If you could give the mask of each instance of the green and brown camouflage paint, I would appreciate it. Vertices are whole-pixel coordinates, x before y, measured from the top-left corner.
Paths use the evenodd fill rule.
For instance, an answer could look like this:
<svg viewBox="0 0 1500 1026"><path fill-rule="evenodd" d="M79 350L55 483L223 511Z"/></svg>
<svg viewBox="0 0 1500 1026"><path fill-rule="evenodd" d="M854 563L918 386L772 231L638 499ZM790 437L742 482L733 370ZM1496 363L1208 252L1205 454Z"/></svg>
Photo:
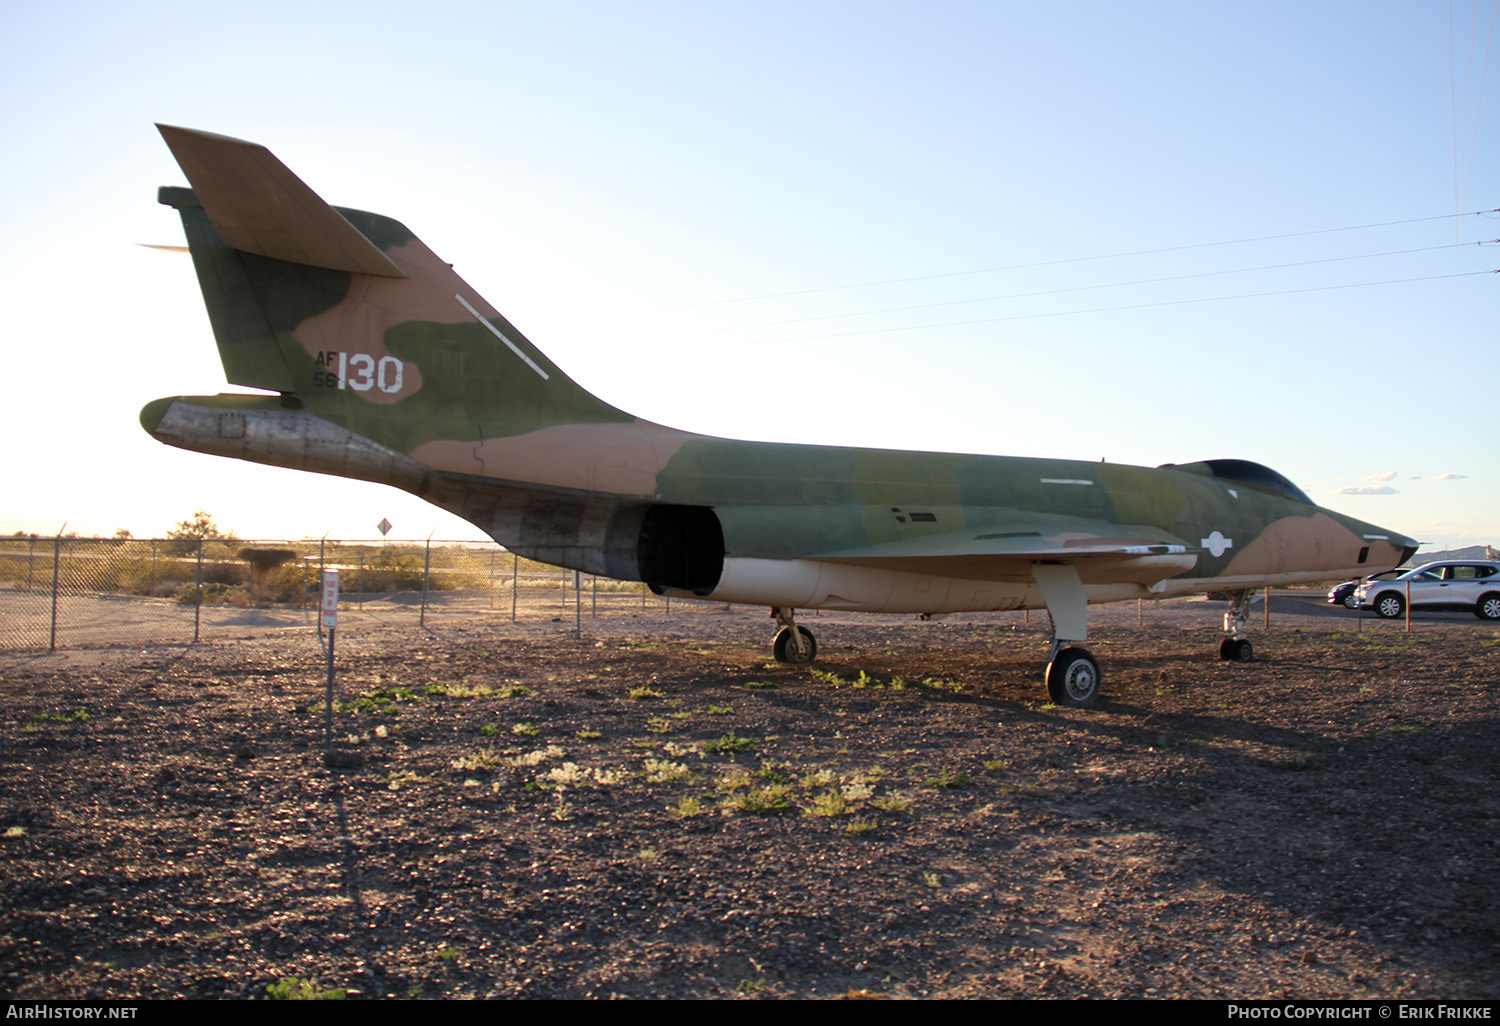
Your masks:
<svg viewBox="0 0 1500 1026"><path fill-rule="evenodd" d="M164 187L159 200L180 212L227 377L233 383L279 394L170 397L147 404L140 417L146 430L167 444L260 462L390 484L417 494L473 522L507 548L546 562L729 601L929 612L1043 606L1036 564L1074 565L1092 602L1365 575L1400 564L1415 544L1401 535L1314 505L1272 474L1226 474L1222 463L1151 468L1088 462L739 441L692 434L635 418L583 390L400 223L382 215L325 206L265 149L217 135L162 128L198 193L222 197L206 209L192 190ZM338 254L316 266L267 254L331 250L326 235L338 235ZM292 196L305 213L277 211L282 196Z"/></svg>

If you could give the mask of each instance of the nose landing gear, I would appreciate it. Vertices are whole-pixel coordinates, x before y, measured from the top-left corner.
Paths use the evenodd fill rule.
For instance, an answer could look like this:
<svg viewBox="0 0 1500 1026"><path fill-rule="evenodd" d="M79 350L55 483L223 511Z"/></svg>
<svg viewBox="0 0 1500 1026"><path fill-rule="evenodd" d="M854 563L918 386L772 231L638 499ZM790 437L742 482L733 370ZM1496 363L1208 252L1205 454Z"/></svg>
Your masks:
<svg viewBox="0 0 1500 1026"><path fill-rule="evenodd" d="M1251 662L1254 658L1252 642L1243 636L1245 625L1248 619L1253 592L1249 590L1242 590L1231 593L1230 606L1224 616L1224 630L1231 635L1220 643L1220 659L1224 661Z"/></svg>

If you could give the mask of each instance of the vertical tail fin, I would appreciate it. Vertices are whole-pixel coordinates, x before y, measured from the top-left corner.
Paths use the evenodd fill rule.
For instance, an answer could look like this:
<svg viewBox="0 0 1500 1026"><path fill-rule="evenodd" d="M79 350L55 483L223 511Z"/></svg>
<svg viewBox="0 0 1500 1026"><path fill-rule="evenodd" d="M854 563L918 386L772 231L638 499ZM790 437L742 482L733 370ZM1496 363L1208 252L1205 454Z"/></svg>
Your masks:
<svg viewBox="0 0 1500 1026"><path fill-rule="evenodd" d="M159 126L193 188L163 188L158 199L180 212L227 378L231 382L280 394L170 397L147 404L140 422L158 440L182 448L266 464L387 484L412 492L469 520L506 546L531 558L625 579L641 579L642 545L654 580L699 579L704 571L679 571L671 557L683 514L660 513L646 526L648 508L659 503L658 474L691 435L634 419L579 387L399 222L384 216L329 206L262 146L209 133Z"/></svg>
<svg viewBox="0 0 1500 1026"><path fill-rule="evenodd" d="M599 400L574 383L400 222L377 214L331 207L263 146L196 130L158 126L193 188L163 188L158 199L180 212L227 378L233 383L282 393L284 405L298 407L405 455L434 440L468 444L570 424L629 423L633 418Z"/></svg>

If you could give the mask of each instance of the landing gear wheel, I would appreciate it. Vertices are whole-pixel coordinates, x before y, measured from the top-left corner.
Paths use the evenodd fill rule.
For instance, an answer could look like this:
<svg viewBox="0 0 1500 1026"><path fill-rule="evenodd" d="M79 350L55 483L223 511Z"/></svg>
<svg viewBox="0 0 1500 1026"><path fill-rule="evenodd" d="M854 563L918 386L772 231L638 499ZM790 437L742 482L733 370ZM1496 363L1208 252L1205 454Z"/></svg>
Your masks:
<svg viewBox="0 0 1500 1026"><path fill-rule="evenodd" d="M1476 605L1475 610L1476 616L1484 620L1500 620L1500 593L1489 593L1482 596Z"/></svg>
<svg viewBox="0 0 1500 1026"><path fill-rule="evenodd" d="M1224 661L1230 661L1249 662L1253 660L1253 644L1247 639L1226 639L1221 643L1220 652L1220 658Z"/></svg>
<svg viewBox="0 0 1500 1026"><path fill-rule="evenodd" d="M1079 708L1091 707L1098 698L1102 679L1098 663L1087 650L1079 647L1069 647L1058 653L1048 666L1046 674L1046 682L1050 698L1057 705Z"/></svg>
<svg viewBox="0 0 1500 1026"><path fill-rule="evenodd" d="M812 663L816 655L816 642L812 633L805 628L799 626L795 628L784 627L776 634L773 645L774 658L779 662L802 665ZM800 633L802 641L801 651L794 645L791 632L794 628Z"/></svg>
<svg viewBox="0 0 1500 1026"><path fill-rule="evenodd" d="M1392 591L1387 591L1377 597L1374 608L1376 612L1380 617L1388 619L1396 619L1401 617L1405 610L1405 602L1401 595Z"/></svg>

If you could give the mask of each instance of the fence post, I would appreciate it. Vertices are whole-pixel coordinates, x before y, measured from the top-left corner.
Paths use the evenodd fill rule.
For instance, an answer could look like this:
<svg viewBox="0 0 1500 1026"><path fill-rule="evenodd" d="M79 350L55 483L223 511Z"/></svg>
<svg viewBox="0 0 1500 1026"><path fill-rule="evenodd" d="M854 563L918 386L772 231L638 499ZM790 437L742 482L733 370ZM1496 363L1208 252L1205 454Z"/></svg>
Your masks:
<svg viewBox="0 0 1500 1026"><path fill-rule="evenodd" d="M430 548L431 534L425 542L424 559L424 573L423 577L421 610L419 618L419 626L425 627L425 614L427 606L429 583L430 559Z"/></svg>
<svg viewBox="0 0 1500 1026"><path fill-rule="evenodd" d="M195 580L195 618L194 643L198 643L200 639L201 611L203 596L203 540L200 536L197 543L196 571Z"/></svg>
<svg viewBox="0 0 1500 1026"><path fill-rule="evenodd" d="M511 619L513 623L516 621L517 615L518 560L519 558L516 553L512 553L513 560L512 575L512 584Z"/></svg>
<svg viewBox="0 0 1500 1026"><path fill-rule="evenodd" d="M156 556L157 544L156 539L151 539L151 561L150 584L148 593L148 597L154 597L156 573Z"/></svg>
<svg viewBox="0 0 1500 1026"><path fill-rule="evenodd" d="M59 579L60 553L62 534L61 529L54 540L54 553L51 596L51 618L49 651L56 651L57 615Z"/></svg>
<svg viewBox="0 0 1500 1026"><path fill-rule="evenodd" d="M34 550L36 539L34 536L28 538L28 571L27 592L30 593L33 589Z"/></svg>

